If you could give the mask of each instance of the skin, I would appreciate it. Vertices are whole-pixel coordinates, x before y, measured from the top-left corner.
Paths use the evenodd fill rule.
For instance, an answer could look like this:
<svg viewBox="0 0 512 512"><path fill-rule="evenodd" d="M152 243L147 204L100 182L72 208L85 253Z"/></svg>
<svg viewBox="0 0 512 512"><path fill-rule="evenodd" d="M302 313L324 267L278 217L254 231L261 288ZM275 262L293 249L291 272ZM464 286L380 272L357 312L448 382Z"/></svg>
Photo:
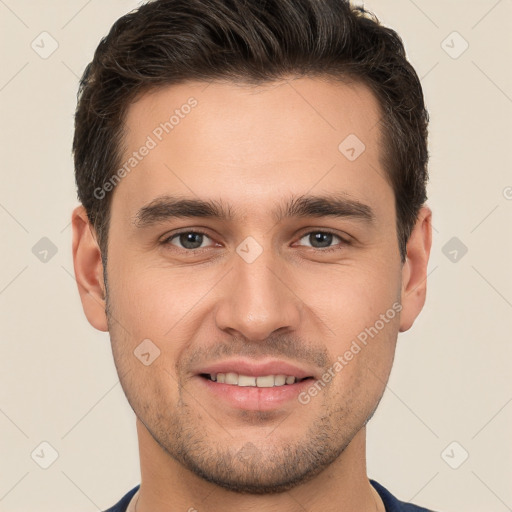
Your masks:
<svg viewBox="0 0 512 512"><path fill-rule="evenodd" d="M423 206L407 246L407 259L403 265L399 255L393 192L379 158L382 152L378 102L369 89L358 83L336 83L316 78L303 78L252 87L227 83L189 83L163 88L143 96L130 106L126 117L125 156L140 147L156 127L193 95L199 104L117 185L112 196L107 265L107 290L97 239L82 206L72 213L74 267L85 314L94 328L110 332L114 359L124 391L136 415L142 474L137 512L191 510L208 511L384 511L384 506L366 477L366 425L382 397L393 362L398 332L410 329L425 302L427 265L431 244L431 210ZM245 410L213 397L195 373L199 368L240 354L254 361L272 356L308 369L318 377L349 349L357 335L373 324L397 302L403 309L306 405L292 399L272 411ZM293 196L339 194L369 206L375 215L372 223L356 218L309 217L275 220L271 212ZM230 220L203 218L170 218L142 228L136 224L138 210L164 195L219 200L234 212ZM367 146L357 160L349 161L337 147L352 132ZM160 356L148 367L132 354L143 339L150 339L160 350ZM179 237L164 241L181 229L206 232L199 250L186 249ZM250 235L263 248L260 257L248 264L235 250ZM308 235L326 230L335 234L327 252Z"/></svg>

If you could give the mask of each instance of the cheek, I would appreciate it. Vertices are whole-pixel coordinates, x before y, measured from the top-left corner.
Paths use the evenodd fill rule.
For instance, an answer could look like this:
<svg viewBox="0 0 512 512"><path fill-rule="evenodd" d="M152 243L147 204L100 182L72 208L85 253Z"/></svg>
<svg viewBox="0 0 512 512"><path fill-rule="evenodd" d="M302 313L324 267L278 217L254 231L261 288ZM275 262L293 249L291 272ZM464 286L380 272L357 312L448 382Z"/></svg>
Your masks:
<svg viewBox="0 0 512 512"><path fill-rule="evenodd" d="M331 366L321 379L330 378L330 390L326 397L331 397L329 401L341 404L347 404L348 409L356 411L366 418L377 405L384 391L391 369L395 352L398 323L397 319L390 319L382 326L374 323L362 329L355 336L345 336L344 331L329 350L331 359Z"/></svg>
<svg viewBox="0 0 512 512"><path fill-rule="evenodd" d="M326 275L318 274L312 280L310 276L302 281L298 295L307 298L307 306L316 313L311 319L315 323L316 335L322 332L322 342L328 349L333 366L330 371L337 376L333 379L334 389L353 388L357 382L362 386L358 394L373 396L381 392L387 380L392 365L398 332L401 306L399 302L400 276L398 268L371 266L358 268L354 267L341 267Z"/></svg>
<svg viewBox="0 0 512 512"><path fill-rule="evenodd" d="M190 269L182 270L156 267L140 268L136 270L127 263L113 270L109 288L113 326L111 330L112 347L116 363L123 371L130 371L133 379L136 371L136 380L143 383L144 389L150 389L157 381L159 387L166 390L166 395L173 394L179 378L176 363L182 360L183 354L198 335L198 330L202 323L207 302L202 300L218 279L207 273L197 273ZM148 368L137 356L148 352L154 360Z"/></svg>
<svg viewBox="0 0 512 512"><path fill-rule="evenodd" d="M355 264L349 264L309 274L304 274L297 278L297 295L303 299L306 305L312 308L323 321L325 329L330 328L340 340L355 337L359 332L372 325L400 299L400 272L398 267L371 265L359 266ZM397 317L393 309L388 316Z"/></svg>
<svg viewBox="0 0 512 512"><path fill-rule="evenodd" d="M149 337L153 336L160 338L170 334L173 329L177 329L181 321L194 311L194 307L207 292L211 286L208 280L203 278L199 279L191 269L181 272L175 269L155 268L125 268L119 267L113 274L112 285L109 290L117 317L130 326L130 332L137 337Z"/></svg>
<svg viewBox="0 0 512 512"><path fill-rule="evenodd" d="M179 357L179 353L186 345L180 342L176 335L181 334L178 328L173 326L181 315L183 305L173 290L160 280L141 272L131 271L127 268L118 268L109 279L109 301L111 306L110 333L113 355L123 389L131 405L142 418L146 418L150 410L157 412L159 403L166 400L177 401L178 380L175 369L175 362ZM150 405L147 400L148 395L152 397ZM122 275L131 277L122 279Z"/></svg>

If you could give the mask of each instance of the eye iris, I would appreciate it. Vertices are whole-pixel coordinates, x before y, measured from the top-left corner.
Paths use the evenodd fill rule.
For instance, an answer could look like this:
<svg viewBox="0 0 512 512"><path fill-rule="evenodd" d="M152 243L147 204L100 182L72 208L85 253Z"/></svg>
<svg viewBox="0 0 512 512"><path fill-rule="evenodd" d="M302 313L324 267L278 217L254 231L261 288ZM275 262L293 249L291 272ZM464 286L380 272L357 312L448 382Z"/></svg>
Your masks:
<svg viewBox="0 0 512 512"><path fill-rule="evenodd" d="M181 233L179 239L179 240L183 247L190 249L194 249L198 248L202 245L203 239L203 235L199 233Z"/></svg>
<svg viewBox="0 0 512 512"><path fill-rule="evenodd" d="M312 246L315 247L329 247L332 243L333 235L330 233L326 233L316 232L318 233L311 234L310 237L310 241ZM316 244L321 244L319 245Z"/></svg>

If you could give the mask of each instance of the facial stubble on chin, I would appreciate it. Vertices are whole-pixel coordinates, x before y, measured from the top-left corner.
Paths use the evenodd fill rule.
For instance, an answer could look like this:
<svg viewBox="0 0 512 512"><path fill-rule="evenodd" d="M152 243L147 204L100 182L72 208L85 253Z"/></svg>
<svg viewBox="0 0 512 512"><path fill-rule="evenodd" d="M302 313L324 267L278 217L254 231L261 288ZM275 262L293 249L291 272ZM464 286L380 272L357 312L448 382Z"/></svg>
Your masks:
<svg viewBox="0 0 512 512"><path fill-rule="evenodd" d="M285 428L288 420L295 424L302 421L301 413L306 405L298 405L287 417L276 419L276 412L240 411L240 417L250 428L268 426L269 422L275 421L276 426L264 439L263 443L247 441L240 447L236 445L236 436L209 414L201 404L200 397L192 397L179 378L178 383L179 398L174 408L167 407L162 387L154 385L154 393L150 393L130 384L131 370L121 374L123 368L122 361L116 361L116 366L123 389L128 401L138 418L162 450L185 469L202 479L230 491L242 494L275 494L287 491L314 478L339 458L357 433L372 417L381 399L382 393L369 412L364 413L353 400L328 402L329 386L315 400L322 399L326 410L311 421L305 433L293 442L279 440L279 429ZM107 283L105 279L107 320L113 347L129 346L129 334L113 316ZM219 432L213 439L211 429L205 428L209 424ZM115 359L131 356L120 351ZM317 362L327 363L325 357L318 356ZM219 440L219 436L226 439L225 448ZM165 371L162 378L169 379L170 375ZM250 348L244 352L250 353Z"/></svg>
<svg viewBox="0 0 512 512"><path fill-rule="evenodd" d="M284 443L276 435L276 430L286 427L286 421L297 422L300 415L298 411L278 421L274 430L260 441L237 443L236 434L231 434L226 427L218 424L216 420L203 411L200 419L190 406L182 401L178 411L168 415L156 413L147 418L144 424L154 439L167 454L189 471L200 478L233 492L245 494L276 494L289 490L312 479L335 461L343 452L360 428L347 432L333 426L333 413L329 413L318 418L297 441ZM242 412L239 418L250 416L250 428L254 428L260 417L262 425L268 428L269 414L255 412L248 415ZM345 412L340 408L334 415L341 418L345 416ZM204 422L213 424L214 429L206 429ZM219 432L212 434L212 430ZM219 441L220 437L226 441Z"/></svg>

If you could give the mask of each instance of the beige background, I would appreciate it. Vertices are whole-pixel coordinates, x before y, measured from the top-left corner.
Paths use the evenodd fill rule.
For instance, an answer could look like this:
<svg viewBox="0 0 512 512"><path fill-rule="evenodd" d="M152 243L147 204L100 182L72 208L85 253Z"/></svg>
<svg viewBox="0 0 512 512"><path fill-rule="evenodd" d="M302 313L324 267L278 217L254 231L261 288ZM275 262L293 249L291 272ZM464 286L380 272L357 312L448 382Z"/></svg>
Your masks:
<svg viewBox="0 0 512 512"><path fill-rule="evenodd" d="M510 148L512 141L512 0L371 0L365 4L403 36L409 56L422 79L431 117L429 203L434 211L435 238L431 259L427 305L411 332L400 335L395 365L381 407L369 425L368 473L399 497L445 512L507 511L512 509L512 386L511 382L512 256L512 159ZM115 372L107 335L93 330L84 318L72 272L70 214L76 200L70 148L78 77L92 57L96 45L117 17L137 6L137 1L107 0L37 1L0 0L0 33L3 55L0 76L2 186L0 190L1 261L0 270L1 357L0 418L0 511L93 511L106 509L140 481L134 415L126 401ZM452 236L469 249L454 262ZM45 244L31 249L46 236L58 252L44 256ZM51 462L51 449L41 442L48 442L59 456L47 470L38 465ZM39 55L52 49L52 37L59 45L52 55ZM449 467L460 463L466 450L470 456L457 470Z"/></svg>

